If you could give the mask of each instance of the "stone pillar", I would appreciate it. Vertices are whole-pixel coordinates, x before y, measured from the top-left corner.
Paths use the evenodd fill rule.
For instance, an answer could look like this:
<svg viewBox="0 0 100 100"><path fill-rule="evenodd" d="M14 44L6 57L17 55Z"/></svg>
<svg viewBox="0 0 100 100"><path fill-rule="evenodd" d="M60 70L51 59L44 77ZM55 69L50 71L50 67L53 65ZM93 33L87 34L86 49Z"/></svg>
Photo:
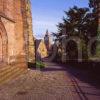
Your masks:
<svg viewBox="0 0 100 100"><path fill-rule="evenodd" d="M27 13L27 17L28 31L29 39L28 43L29 41L28 45L29 43L28 48L28 62L33 63L34 63L35 59L35 55L34 42L33 32L32 27L33 29L32 23L32 19L31 6L30 0L27 0L27 6L26 4Z"/></svg>
<svg viewBox="0 0 100 100"><path fill-rule="evenodd" d="M22 7L22 9L23 23L24 32L25 42L25 47L27 55L27 62L34 63L35 59L35 53L34 44L34 40L32 28L32 18L31 9L31 5L30 0L20 0L22 1L22 5L21 3Z"/></svg>

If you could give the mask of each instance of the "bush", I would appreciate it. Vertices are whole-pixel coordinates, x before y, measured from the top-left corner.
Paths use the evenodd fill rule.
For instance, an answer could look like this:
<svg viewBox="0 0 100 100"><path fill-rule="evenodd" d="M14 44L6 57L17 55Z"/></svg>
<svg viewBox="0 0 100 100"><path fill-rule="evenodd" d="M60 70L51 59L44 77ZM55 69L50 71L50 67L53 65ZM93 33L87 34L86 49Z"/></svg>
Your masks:
<svg viewBox="0 0 100 100"><path fill-rule="evenodd" d="M45 64L41 61L36 61L36 68L45 68Z"/></svg>

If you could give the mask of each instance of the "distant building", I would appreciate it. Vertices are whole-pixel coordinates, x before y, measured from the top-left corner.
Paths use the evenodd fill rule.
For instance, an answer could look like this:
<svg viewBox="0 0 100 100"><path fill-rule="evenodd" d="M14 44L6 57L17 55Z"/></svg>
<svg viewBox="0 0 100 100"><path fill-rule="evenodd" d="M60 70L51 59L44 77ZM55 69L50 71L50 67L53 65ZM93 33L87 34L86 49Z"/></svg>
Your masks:
<svg viewBox="0 0 100 100"><path fill-rule="evenodd" d="M45 44L43 40L42 39L36 40L36 58L38 53L41 57L42 58L44 58L48 56L48 52Z"/></svg>
<svg viewBox="0 0 100 100"><path fill-rule="evenodd" d="M44 37L44 42L48 51L49 52L51 44L50 38L50 34L49 33L47 29Z"/></svg>

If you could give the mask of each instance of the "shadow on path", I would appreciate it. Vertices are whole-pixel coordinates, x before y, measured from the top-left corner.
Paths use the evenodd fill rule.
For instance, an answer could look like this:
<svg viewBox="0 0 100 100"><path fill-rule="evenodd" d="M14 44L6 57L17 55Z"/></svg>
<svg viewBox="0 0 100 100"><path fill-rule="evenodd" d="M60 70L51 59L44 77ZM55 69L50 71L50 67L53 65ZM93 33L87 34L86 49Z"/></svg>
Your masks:
<svg viewBox="0 0 100 100"><path fill-rule="evenodd" d="M84 62L86 63L81 63L77 64L77 63L68 64L64 64L62 67L66 68L66 71L69 73L71 73L69 74L81 81L85 83L87 83L94 87L98 89L100 89L100 72L99 68L100 70L99 66L100 64L92 63L88 63Z"/></svg>
<svg viewBox="0 0 100 100"><path fill-rule="evenodd" d="M73 63L64 64L58 63L60 64L56 63L51 64L53 63L52 62L43 62L46 63L47 66L44 68L39 69L44 72L47 72L56 71L54 72L59 71L65 71L70 74L70 75L74 77L80 81L84 82L82 83L87 83L98 89L100 89L100 73L95 73L96 72L96 68L94 73L93 70L92 68L91 70L91 63L86 64L88 63L78 63L80 64L75 63L71 62ZM36 70L35 63L34 65L29 63L30 68L29 66L29 68L33 70Z"/></svg>
<svg viewBox="0 0 100 100"><path fill-rule="evenodd" d="M41 70L45 72L48 71L66 71L66 68L45 68Z"/></svg>

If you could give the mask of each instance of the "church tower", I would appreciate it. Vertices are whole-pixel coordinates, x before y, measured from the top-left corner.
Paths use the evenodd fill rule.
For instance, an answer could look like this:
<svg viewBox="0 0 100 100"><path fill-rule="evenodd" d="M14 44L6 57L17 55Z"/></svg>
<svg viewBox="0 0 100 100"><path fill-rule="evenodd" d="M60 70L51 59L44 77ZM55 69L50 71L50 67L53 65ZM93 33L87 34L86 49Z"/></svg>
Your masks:
<svg viewBox="0 0 100 100"><path fill-rule="evenodd" d="M50 35L48 31L47 29L44 37L44 42L48 51L50 50Z"/></svg>

